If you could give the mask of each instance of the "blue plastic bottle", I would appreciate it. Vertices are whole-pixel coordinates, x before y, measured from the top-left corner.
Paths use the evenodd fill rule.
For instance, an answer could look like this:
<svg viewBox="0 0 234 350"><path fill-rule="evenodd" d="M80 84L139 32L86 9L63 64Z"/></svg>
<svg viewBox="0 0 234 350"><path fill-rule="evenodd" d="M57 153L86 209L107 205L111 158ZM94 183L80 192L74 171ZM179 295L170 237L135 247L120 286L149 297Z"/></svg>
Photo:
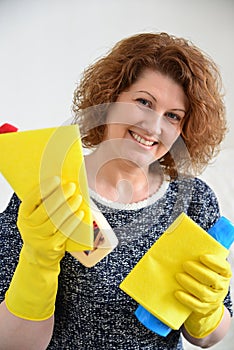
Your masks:
<svg viewBox="0 0 234 350"><path fill-rule="evenodd" d="M221 244L228 250L234 241L234 226L229 220L224 217L220 217L218 221L208 231L209 234ZM171 332L171 328L162 322L148 311L140 305L139 305L135 313L136 316L141 323L146 327L152 331L162 336L166 336Z"/></svg>

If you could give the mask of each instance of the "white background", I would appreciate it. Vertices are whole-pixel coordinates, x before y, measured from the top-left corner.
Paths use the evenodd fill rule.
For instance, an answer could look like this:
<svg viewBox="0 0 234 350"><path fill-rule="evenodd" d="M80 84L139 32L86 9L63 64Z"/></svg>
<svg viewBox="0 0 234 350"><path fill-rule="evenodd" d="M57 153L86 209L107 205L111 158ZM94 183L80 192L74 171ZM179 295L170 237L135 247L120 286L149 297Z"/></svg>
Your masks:
<svg viewBox="0 0 234 350"><path fill-rule="evenodd" d="M161 1L155 0L0 0L0 125L6 122L14 124L21 130L41 128L61 125L71 117L72 94L82 72L88 65L101 56L119 40L125 37L139 32L154 31L163 31L192 40L195 44L208 53L219 65L223 78L226 94L227 115L230 131L224 143L218 159L204 172L203 177L215 191L219 199L223 215L234 221L234 181L233 177L234 141L234 97L234 70L233 66L234 48L233 42L234 26L234 0L165 0ZM11 189L0 174L0 211L4 209L12 193ZM221 345L217 345L213 349L232 350L234 345L229 342L233 333L234 329ZM230 258L233 264L233 251ZM188 349L194 348L186 345Z"/></svg>
<svg viewBox="0 0 234 350"><path fill-rule="evenodd" d="M17 126L21 130L33 129L60 125L71 117L72 94L80 75L87 66L111 48L114 43L124 37L143 31L165 31L191 40L214 58L220 68L223 78L226 94L227 113L230 131L223 146L223 151L215 164L206 171L205 176L209 177L212 186L217 188L217 195L225 196L225 214L234 219L234 208L232 199L233 189L233 182L231 174L234 153L234 120L233 116L234 106L233 94L234 90L234 70L233 66L234 48L233 42L234 24L234 0L199 0L195 1L179 0L166 0L162 1L152 0L85 0L0 0L0 125L5 122L9 122ZM4 205L6 186L1 186L0 197L1 209Z"/></svg>

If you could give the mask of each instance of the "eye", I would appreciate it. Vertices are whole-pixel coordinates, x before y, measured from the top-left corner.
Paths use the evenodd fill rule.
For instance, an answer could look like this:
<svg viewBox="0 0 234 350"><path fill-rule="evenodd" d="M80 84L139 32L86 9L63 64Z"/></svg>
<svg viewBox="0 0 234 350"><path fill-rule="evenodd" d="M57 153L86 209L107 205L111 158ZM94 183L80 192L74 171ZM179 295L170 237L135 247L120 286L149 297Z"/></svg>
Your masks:
<svg viewBox="0 0 234 350"><path fill-rule="evenodd" d="M148 100L144 98L137 98L136 101L141 105L145 107L150 108L152 107L152 105L151 101Z"/></svg>
<svg viewBox="0 0 234 350"><path fill-rule="evenodd" d="M172 112L168 112L167 111L166 116L169 120L170 122L175 123L179 123L181 121L181 117L179 115Z"/></svg>

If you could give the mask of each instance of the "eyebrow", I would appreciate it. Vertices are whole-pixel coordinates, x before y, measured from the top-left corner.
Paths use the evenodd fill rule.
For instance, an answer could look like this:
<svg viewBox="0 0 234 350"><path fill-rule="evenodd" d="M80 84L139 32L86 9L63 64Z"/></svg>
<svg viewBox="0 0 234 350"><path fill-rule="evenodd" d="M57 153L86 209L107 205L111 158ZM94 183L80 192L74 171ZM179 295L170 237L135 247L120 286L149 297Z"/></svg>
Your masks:
<svg viewBox="0 0 234 350"><path fill-rule="evenodd" d="M157 100L152 94L147 91L143 90L140 90L135 92L142 92L148 94L156 103L157 101Z"/></svg>
<svg viewBox="0 0 234 350"><path fill-rule="evenodd" d="M171 109L171 111L180 111L186 113L186 110L178 108L174 108L176 109Z"/></svg>
<svg viewBox="0 0 234 350"><path fill-rule="evenodd" d="M140 90L135 92L142 92L148 94L156 103L157 101L157 99L152 94L147 91L143 90ZM184 112L186 115L186 110L178 108L173 108L175 109L169 109L173 111L177 111Z"/></svg>

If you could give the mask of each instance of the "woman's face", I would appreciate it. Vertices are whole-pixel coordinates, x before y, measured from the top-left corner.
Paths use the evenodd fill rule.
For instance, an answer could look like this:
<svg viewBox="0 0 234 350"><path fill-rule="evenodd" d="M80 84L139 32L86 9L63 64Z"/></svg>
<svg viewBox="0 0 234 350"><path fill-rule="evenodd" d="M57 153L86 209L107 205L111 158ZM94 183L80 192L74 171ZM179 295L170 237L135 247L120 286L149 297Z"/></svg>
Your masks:
<svg viewBox="0 0 234 350"><path fill-rule="evenodd" d="M112 152L113 157L120 158L133 163L140 167L148 166L153 162L166 154L181 133L181 123L185 115L188 108L188 101L182 87L169 77L153 70L147 69L141 75L135 83L127 90L121 93L116 102L111 107L107 116L107 123L103 141L108 142L108 150Z"/></svg>

